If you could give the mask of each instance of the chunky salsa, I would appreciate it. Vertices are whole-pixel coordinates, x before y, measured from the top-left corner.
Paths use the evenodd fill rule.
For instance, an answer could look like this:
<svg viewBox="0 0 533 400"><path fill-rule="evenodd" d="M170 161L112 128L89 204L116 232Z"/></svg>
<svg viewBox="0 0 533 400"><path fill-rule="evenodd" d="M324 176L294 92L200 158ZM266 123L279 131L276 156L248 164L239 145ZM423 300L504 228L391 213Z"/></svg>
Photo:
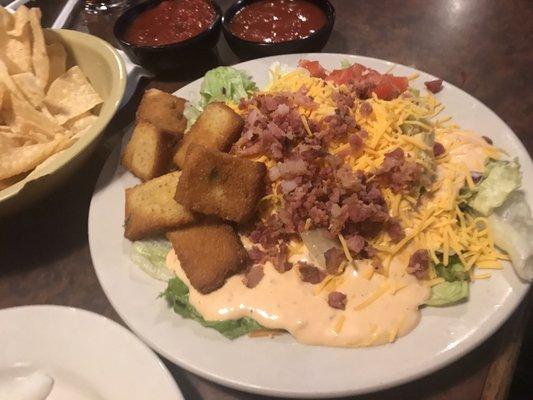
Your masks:
<svg viewBox="0 0 533 400"><path fill-rule="evenodd" d="M138 45L148 45L152 46L163 45L184 41L197 35L206 29L214 22L216 15L214 8L205 0L164 0L156 6L143 12L137 16L126 30L125 35L125 40L130 43Z"/></svg>
<svg viewBox="0 0 533 400"><path fill-rule="evenodd" d="M305 38L309 36L318 30L326 24L327 18L323 10L316 5L308 1L302 0L261 0L243 7L232 19L229 25L230 31L237 36L248 41L258 42L273 43Z"/></svg>

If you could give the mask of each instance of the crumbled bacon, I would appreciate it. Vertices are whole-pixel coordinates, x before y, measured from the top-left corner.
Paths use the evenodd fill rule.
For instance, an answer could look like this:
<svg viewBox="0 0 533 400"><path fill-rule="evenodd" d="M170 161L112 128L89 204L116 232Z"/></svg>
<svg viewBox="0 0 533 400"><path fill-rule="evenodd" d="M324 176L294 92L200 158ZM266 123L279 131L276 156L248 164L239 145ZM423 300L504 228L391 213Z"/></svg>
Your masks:
<svg viewBox="0 0 533 400"><path fill-rule="evenodd" d="M373 110L372 105L366 101L363 101L359 103L359 111L361 115L361 116L366 117L370 116L372 114Z"/></svg>
<svg viewBox="0 0 533 400"><path fill-rule="evenodd" d="M407 269L407 272L415 276L419 279L423 279L426 275L429 267L430 257L428 251L424 249L420 249L411 255Z"/></svg>
<svg viewBox="0 0 533 400"><path fill-rule="evenodd" d="M389 236L394 243L396 243L403 239L405 236L405 234L399 222L395 219L391 219L388 224L387 228L387 232Z"/></svg>
<svg viewBox="0 0 533 400"><path fill-rule="evenodd" d="M324 279L326 275L323 271L316 267L308 263L302 262L298 262L298 268L302 281L307 283L316 284L320 283Z"/></svg>
<svg viewBox="0 0 533 400"><path fill-rule="evenodd" d="M423 169L421 165L413 161L408 161L402 148L397 148L386 154L382 164L376 173L376 176L383 186L387 186L397 193L401 191L409 191L420 184Z"/></svg>
<svg viewBox="0 0 533 400"><path fill-rule="evenodd" d="M325 263L327 272L331 274L337 274L342 263L346 258L344 252L340 249L336 247L333 247L324 252Z"/></svg>
<svg viewBox="0 0 533 400"><path fill-rule="evenodd" d="M435 79L437 80L428 81L424 82L424 84L429 91L435 94L441 91L443 87L442 84L443 84L443 80L441 79Z"/></svg>
<svg viewBox="0 0 533 400"><path fill-rule="evenodd" d="M264 272L263 267L262 265L254 265L248 270L243 279L243 282L247 288L253 288L257 286L264 276Z"/></svg>
<svg viewBox="0 0 533 400"><path fill-rule="evenodd" d="M437 157L445 153L445 149L443 145L441 143L437 142L435 142L433 146L433 153L435 157Z"/></svg>
<svg viewBox="0 0 533 400"><path fill-rule="evenodd" d="M347 298L345 294L340 292L335 291L328 294L328 305L333 308L343 310L345 309L347 301Z"/></svg>

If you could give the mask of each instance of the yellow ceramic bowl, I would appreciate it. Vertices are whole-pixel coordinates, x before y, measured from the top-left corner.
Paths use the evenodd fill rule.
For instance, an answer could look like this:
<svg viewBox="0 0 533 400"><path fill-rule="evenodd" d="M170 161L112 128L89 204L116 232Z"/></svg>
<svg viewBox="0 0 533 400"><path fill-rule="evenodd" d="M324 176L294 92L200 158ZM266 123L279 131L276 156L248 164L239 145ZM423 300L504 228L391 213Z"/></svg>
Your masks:
<svg viewBox="0 0 533 400"><path fill-rule="evenodd" d="M90 155L98 143L98 139L115 113L122 99L125 90L126 80L126 72L123 60L111 45L99 38L88 34L69 30L48 30L44 31L46 41L62 41L68 53L67 66L78 65L82 70L103 100L98 118L92 127L73 144L67 149L52 156L33 171L24 179L0 191L0 216L13 213L40 199L55 188L75 171Z"/></svg>

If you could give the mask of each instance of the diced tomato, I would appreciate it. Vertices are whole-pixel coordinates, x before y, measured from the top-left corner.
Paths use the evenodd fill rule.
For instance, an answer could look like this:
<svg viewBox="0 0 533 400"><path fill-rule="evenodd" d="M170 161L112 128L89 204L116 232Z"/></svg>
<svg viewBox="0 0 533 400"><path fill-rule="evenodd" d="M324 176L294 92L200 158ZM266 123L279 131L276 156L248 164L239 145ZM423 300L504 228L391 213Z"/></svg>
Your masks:
<svg viewBox="0 0 533 400"><path fill-rule="evenodd" d="M326 80L330 81L338 85L345 84L353 80L353 76L352 71L348 68L346 69L341 69L333 70L326 78Z"/></svg>
<svg viewBox="0 0 533 400"><path fill-rule="evenodd" d="M396 98L406 90L408 86L408 79L405 77L398 77L388 74L385 75L382 75L380 80L376 87L372 90L377 96L377 97L384 100L391 100Z"/></svg>
<svg viewBox="0 0 533 400"><path fill-rule="evenodd" d="M303 59L302 58L299 62L298 66L302 68L304 68L308 70L312 77L322 78L322 79L326 78L326 70L322 67L318 61L311 61Z"/></svg>

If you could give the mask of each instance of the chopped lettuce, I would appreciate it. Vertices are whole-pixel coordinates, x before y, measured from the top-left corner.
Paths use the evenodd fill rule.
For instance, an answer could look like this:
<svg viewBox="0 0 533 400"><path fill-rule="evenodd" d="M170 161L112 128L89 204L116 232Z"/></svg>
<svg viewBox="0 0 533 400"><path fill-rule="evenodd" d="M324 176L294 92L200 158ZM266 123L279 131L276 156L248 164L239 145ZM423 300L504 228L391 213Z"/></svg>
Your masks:
<svg viewBox="0 0 533 400"><path fill-rule="evenodd" d="M254 320L246 317L236 320L214 321L206 321L194 307L189 302L189 288L178 278L176 277L168 281L167 289L161 294L170 304L175 312L185 318L195 320L205 327L212 328L216 330L229 339L234 339L254 331L259 330L264 328Z"/></svg>
<svg viewBox="0 0 533 400"><path fill-rule="evenodd" d="M348 60L347 59L343 59L341 62L341 67L339 68L343 69L346 69L351 67L352 65L352 63Z"/></svg>
<svg viewBox="0 0 533 400"><path fill-rule="evenodd" d="M205 107L208 103L219 101L223 102L229 100L236 102L243 98L245 98L258 89L256 85L245 71L235 69L231 67L221 66L207 72L204 76L200 90L200 95L201 99L197 105L188 103L183 113L187 119L189 128L194 123Z"/></svg>
<svg viewBox="0 0 533 400"><path fill-rule="evenodd" d="M425 302L429 306L437 306L437 307L450 305L458 302L467 299L469 295L469 285L467 281L457 280L458 281L450 282L446 281L436 285L431 288L431 298Z"/></svg>
<svg viewBox="0 0 533 400"><path fill-rule="evenodd" d="M170 304L175 312L185 318L192 319L197 321L204 326L215 329L228 338L233 339L246 334L250 332L264 328L254 320L249 318L242 318L237 320L217 321L206 321L189 302L189 288L166 267L166 257L172 245L165 239L149 240L137 241L133 243L132 259L147 273L156 279L168 281L167 289L161 294Z"/></svg>
<svg viewBox="0 0 533 400"><path fill-rule="evenodd" d="M533 279L533 220L530 209L527 203L523 192L513 192L502 206L496 209L488 218L490 226L496 246L507 252L511 259L514 268L516 272L522 279L532 281Z"/></svg>
<svg viewBox="0 0 533 400"><path fill-rule="evenodd" d="M166 257L171 247L170 243L164 239L153 239L149 240L137 241L133 243L131 256L133 261L145 272L152 277L159 280L167 281L175 275L166 267Z"/></svg>
<svg viewBox="0 0 533 400"><path fill-rule="evenodd" d="M475 193L471 194L467 203L472 209L485 216L490 215L494 209L502 205L509 195L521 186L521 180L520 165L517 159L510 161L495 160L491 159L487 161L483 180L476 186Z"/></svg>
<svg viewBox="0 0 533 400"><path fill-rule="evenodd" d="M447 266L441 263L435 265L435 269L438 276L445 279L446 281L436 285L431 288L431 298L425 303L429 306L444 306L453 304L468 298L469 292L469 275L460 261L458 255L452 255Z"/></svg>
<svg viewBox="0 0 533 400"><path fill-rule="evenodd" d="M465 281L469 280L469 274L466 272L464 267L461 263L457 255L450 256L449 264L446 266L441 263L435 265L435 269L438 276L444 278L447 282L461 281Z"/></svg>

